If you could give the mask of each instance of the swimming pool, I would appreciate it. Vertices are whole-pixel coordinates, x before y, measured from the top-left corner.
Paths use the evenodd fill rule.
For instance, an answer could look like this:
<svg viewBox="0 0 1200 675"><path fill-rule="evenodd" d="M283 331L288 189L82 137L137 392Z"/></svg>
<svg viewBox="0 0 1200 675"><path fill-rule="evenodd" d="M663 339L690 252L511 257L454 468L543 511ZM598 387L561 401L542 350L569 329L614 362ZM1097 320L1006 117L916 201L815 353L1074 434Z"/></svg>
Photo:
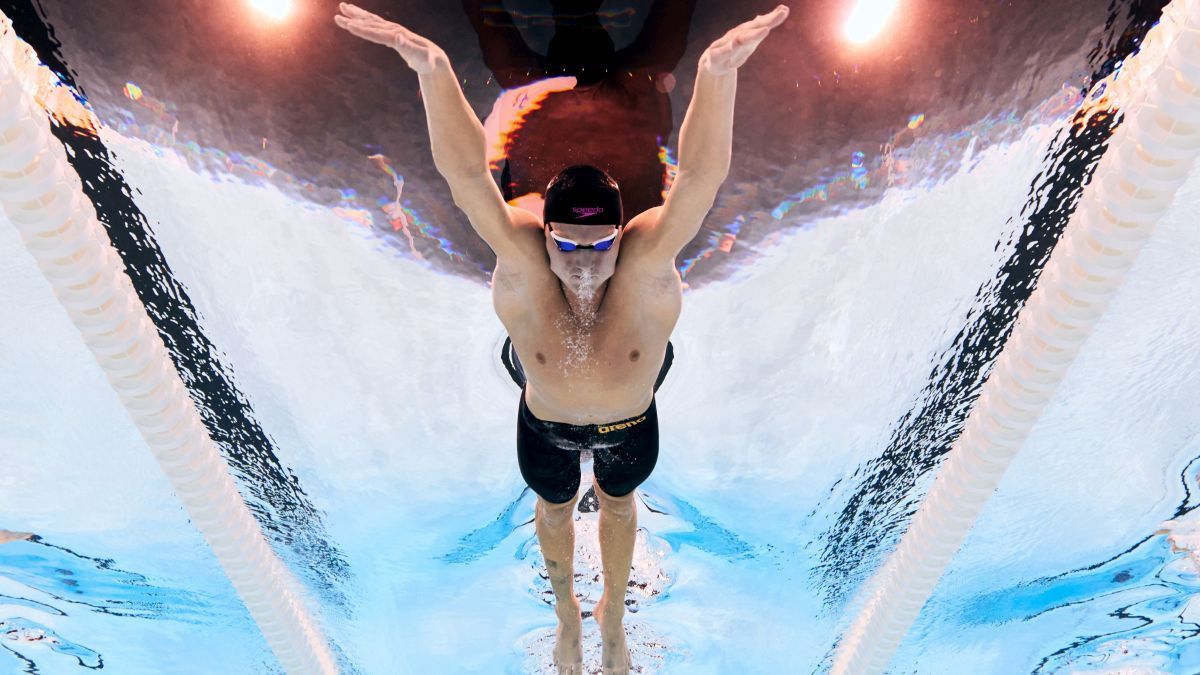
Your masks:
<svg viewBox="0 0 1200 675"><path fill-rule="evenodd" d="M1003 76L1006 96L929 101L927 113L855 86L853 69L804 83L805 120L876 105L801 148L813 155L774 165L795 139L796 117L773 142L759 103L783 95L771 67L747 71L739 89L740 161L702 235L679 261L689 288L675 334L676 361L659 394L662 453L654 475L643 485L627 627L642 672L810 672L829 667L835 642L852 617L853 595L899 537L947 450L1108 137L1113 120L1102 111L1080 124L1084 90L1123 57L1158 14L1142 6L1080 4L1019 21L1005 6L982 2L940 15L988 30L931 47L960 94L985 59L954 65L972 43L1006 46L1004 64L1020 31L1066 35L1049 60ZM405 155L426 142L419 127L379 132L350 123L307 137L282 107L259 123L273 99L238 99L298 67L259 54L258 70L214 72L184 58L207 39L198 33L170 52L165 29L135 49L101 57L123 34L89 37L103 19L69 7L45 7L46 17L102 125L95 137L59 131L115 244L258 522L298 580L346 672L547 672L554 617L531 522L533 501L512 458L515 388L496 357L505 333L491 311L485 258L422 164ZM1192 173L895 656L891 672L1196 672L1197 570L1158 530L1196 505L1197 327L1200 181ZM0 226L2 288L0 528L37 533L39 540L0 544L0 669L49 673L103 667L119 672L278 672L279 666L16 233ZM577 583L585 608L599 596L595 517L586 502L578 517ZM460 62L481 117L499 91L465 44ZM755 8L698 11L692 31L702 37ZM466 23L459 8L432 8L419 20L449 33ZM320 72L305 86L342 96L368 78L349 66L340 90ZM595 623L584 623L588 664L597 660ZM409 99L387 113L421 123ZM534 7L524 33L536 45L541 25ZM341 106L307 118L335 120ZM28 23L21 37L40 45Z"/></svg>

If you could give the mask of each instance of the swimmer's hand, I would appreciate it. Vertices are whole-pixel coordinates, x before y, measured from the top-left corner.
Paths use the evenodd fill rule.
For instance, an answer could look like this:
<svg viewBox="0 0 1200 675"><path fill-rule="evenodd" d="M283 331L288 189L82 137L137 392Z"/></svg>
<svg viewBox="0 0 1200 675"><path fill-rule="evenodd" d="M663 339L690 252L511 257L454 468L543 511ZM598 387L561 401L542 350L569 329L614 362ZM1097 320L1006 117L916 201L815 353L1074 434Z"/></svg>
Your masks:
<svg viewBox="0 0 1200 675"><path fill-rule="evenodd" d="M411 69L420 75L432 72L439 63L449 63L443 50L431 41L418 35L398 24L389 21L349 3L339 3L340 15L334 17L335 23L340 27L357 36L375 43L391 47L399 53Z"/></svg>
<svg viewBox="0 0 1200 675"><path fill-rule="evenodd" d="M749 57L772 29L780 25L789 16L789 9L784 5L779 5L770 13L761 15L730 30L723 36L711 44L700 58L700 67L716 74L724 74L734 71L746 62Z"/></svg>

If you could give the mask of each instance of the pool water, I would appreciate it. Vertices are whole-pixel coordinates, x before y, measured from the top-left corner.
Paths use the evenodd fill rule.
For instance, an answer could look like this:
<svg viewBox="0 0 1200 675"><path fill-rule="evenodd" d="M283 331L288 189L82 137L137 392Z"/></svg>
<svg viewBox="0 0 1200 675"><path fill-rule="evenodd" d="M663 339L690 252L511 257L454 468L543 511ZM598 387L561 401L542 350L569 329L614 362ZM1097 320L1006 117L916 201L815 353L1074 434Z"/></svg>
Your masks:
<svg viewBox="0 0 1200 675"><path fill-rule="evenodd" d="M719 251L723 229L692 248L673 368L657 394L662 445L655 473L638 490L638 531L626 624L637 673L823 673L853 608L854 592L887 555L927 487L1106 140L1112 120L1077 121L1082 94L1028 83L1027 103L994 102L994 111L941 123L896 124L900 131L858 139L869 157L829 150L826 177L776 195L788 167L764 167L762 190L731 179L712 219L740 224L732 251ZM344 673L548 673L556 617L532 521L534 498L518 473L513 444L519 392L497 357L505 335L466 233L443 223L457 217L417 178L405 189L416 246L387 224L393 179L335 194L338 178L302 157L252 176L233 136L169 142L162 121L131 124L113 110L145 111L83 65L79 76L104 125L92 140L60 131L147 303L251 506L332 642ZM1200 673L1200 569L1160 529L1200 505L1200 362L1199 176L1193 171L894 657L892 673ZM0 213L0 526L37 537L0 545L0 672L276 673L279 666L13 228ZM594 498L585 495L577 512L576 590L587 613L602 590ZM234 102L197 103L180 95L177 120L232 113ZM60 12L66 49L86 23L68 9L50 9L47 24ZM585 620L585 664L599 668L597 624ZM858 184L836 177L857 163L869 171ZM751 149L744 168L765 158Z"/></svg>

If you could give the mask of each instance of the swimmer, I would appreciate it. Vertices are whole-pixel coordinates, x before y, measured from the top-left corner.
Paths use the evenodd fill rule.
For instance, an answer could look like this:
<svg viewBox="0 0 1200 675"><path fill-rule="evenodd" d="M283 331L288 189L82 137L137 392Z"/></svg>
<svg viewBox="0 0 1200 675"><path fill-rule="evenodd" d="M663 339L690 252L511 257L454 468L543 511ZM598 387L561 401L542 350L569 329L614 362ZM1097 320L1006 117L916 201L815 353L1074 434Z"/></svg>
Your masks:
<svg viewBox="0 0 1200 675"><path fill-rule="evenodd" d="M606 675L628 674L632 665L622 622L637 525L634 489L650 475L658 456L658 429L654 395L672 361L669 337L680 314L683 287L674 259L698 232L730 168L737 69L744 64L766 36L789 16L784 5L729 30L701 54L693 96L679 134L679 169L665 203L625 219L619 186L604 169L580 163L565 167L547 183L541 215L507 204L490 172L484 128L467 102L445 52L427 38L355 6L342 2L335 23L354 35L396 50L418 77L426 113L435 167L448 182L454 201L498 258L492 281L494 308L509 334L501 356L522 392L518 411L517 454L522 476L537 495L535 526L554 596L558 624L553 659L560 674L582 673L581 609L573 590L574 506L580 485L579 453L593 452L595 492L600 503L600 543L605 592L593 611L602 636L602 672Z"/></svg>
<svg viewBox="0 0 1200 675"><path fill-rule="evenodd" d="M32 539L34 535L32 533L11 531L0 529L0 545L17 541L23 541Z"/></svg>

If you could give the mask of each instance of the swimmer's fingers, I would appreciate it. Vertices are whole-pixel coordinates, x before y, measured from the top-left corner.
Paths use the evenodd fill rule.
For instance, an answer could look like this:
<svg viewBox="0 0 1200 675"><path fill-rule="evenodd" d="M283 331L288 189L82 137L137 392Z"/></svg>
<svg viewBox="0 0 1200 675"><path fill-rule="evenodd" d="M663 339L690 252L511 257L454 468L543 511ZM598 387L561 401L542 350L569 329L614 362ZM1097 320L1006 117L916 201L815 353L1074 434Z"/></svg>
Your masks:
<svg viewBox="0 0 1200 675"><path fill-rule="evenodd" d="M340 27L357 36L372 42L393 48L402 56L411 69L419 73L426 73L432 71L439 58L445 58L444 52L433 42L395 23L391 22L342 2L340 8L343 14L334 17L335 23Z"/></svg>
<svg viewBox="0 0 1200 675"><path fill-rule="evenodd" d="M757 16L753 19L742 24L734 28L731 32L741 30L769 30L783 23L791 12L786 5L778 5L775 9L766 14Z"/></svg>
<svg viewBox="0 0 1200 675"><path fill-rule="evenodd" d="M337 16L334 20L338 26L359 37L381 45L391 46L395 40L393 31L362 21L346 19L345 17Z"/></svg>
<svg viewBox="0 0 1200 675"><path fill-rule="evenodd" d="M338 6L341 13L348 17L363 18L378 16L369 12L350 3L340 2Z"/></svg>
<svg viewBox="0 0 1200 675"><path fill-rule="evenodd" d="M338 26L367 39L389 45L395 41L396 35L411 39L418 36L398 24L393 23L371 14L364 12L362 14L340 15L334 17L334 21Z"/></svg>
<svg viewBox="0 0 1200 675"><path fill-rule="evenodd" d="M335 16L335 21L339 26L346 27L353 25L365 28L374 29L419 45L423 43L432 44L431 42L399 24L387 20L379 16L347 3L340 3L339 8L344 16Z"/></svg>
<svg viewBox="0 0 1200 675"><path fill-rule="evenodd" d="M789 11L786 6L781 5L769 14L759 16L732 29L712 44L701 58L701 64L713 72L724 73L735 70L745 63L773 28L777 27L787 18Z"/></svg>
<svg viewBox="0 0 1200 675"><path fill-rule="evenodd" d="M577 84L577 78L574 76L557 76L559 77L548 78L523 86L522 91L531 97L535 97L540 94L568 91L574 89Z"/></svg>
<svg viewBox="0 0 1200 675"><path fill-rule="evenodd" d="M774 28L783 23L791 11L786 6L780 5L770 13L761 15L730 30L721 38L716 43L741 43L755 41L760 41Z"/></svg>
<svg viewBox="0 0 1200 675"><path fill-rule="evenodd" d="M758 27L762 27L769 30L782 24L790 14L790 9L785 5L778 5L772 12L757 17L747 23Z"/></svg>
<svg viewBox="0 0 1200 675"><path fill-rule="evenodd" d="M339 11L347 18L387 23L391 23L375 14L349 3L341 2L339 5Z"/></svg>
<svg viewBox="0 0 1200 675"><path fill-rule="evenodd" d="M785 5L779 5L776 9L769 13L755 18L738 26L726 33L723 39L727 38L735 47L744 43L752 43L756 45L763 40L772 29L782 24L791 12Z"/></svg>

